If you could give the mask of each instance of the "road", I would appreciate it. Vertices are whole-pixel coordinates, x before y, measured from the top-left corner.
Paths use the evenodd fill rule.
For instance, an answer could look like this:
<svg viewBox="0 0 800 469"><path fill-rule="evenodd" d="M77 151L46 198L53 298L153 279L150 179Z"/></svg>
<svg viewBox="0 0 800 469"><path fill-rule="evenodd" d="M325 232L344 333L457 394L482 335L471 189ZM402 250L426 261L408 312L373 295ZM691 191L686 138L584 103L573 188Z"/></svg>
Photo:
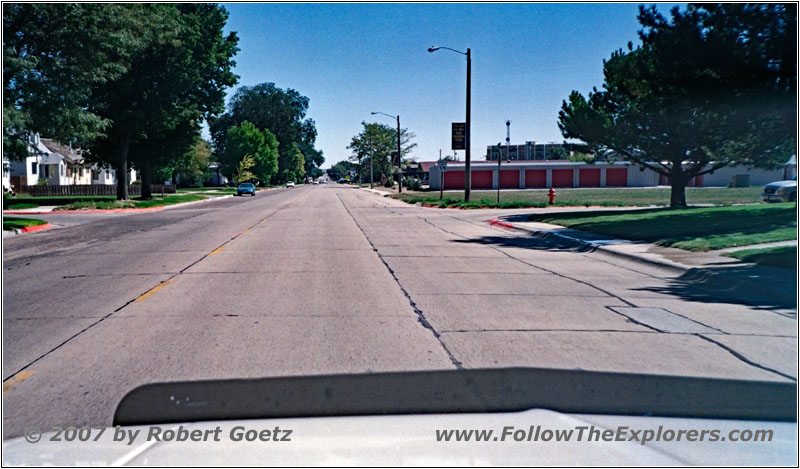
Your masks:
<svg viewBox="0 0 800 469"><path fill-rule="evenodd" d="M330 185L268 191L253 198L230 198L162 211L98 218L58 229L3 240L3 437L17 436L29 426L76 425L110 425L116 404L129 390L147 383L167 381L409 370L528 366L796 382L797 318L769 305L741 304L720 293L715 300L696 294L674 272L596 252L581 252L486 224L497 212L418 208L354 188Z"/></svg>

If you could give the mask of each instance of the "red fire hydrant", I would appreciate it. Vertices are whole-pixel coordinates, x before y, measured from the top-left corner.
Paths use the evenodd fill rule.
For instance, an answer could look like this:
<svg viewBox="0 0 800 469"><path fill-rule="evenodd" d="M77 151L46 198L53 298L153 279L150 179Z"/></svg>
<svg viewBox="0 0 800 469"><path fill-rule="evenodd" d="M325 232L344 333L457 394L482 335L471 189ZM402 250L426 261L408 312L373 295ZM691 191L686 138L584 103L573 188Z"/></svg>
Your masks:
<svg viewBox="0 0 800 469"><path fill-rule="evenodd" d="M548 192L549 201L549 205L554 205L555 194L555 190L551 187Z"/></svg>

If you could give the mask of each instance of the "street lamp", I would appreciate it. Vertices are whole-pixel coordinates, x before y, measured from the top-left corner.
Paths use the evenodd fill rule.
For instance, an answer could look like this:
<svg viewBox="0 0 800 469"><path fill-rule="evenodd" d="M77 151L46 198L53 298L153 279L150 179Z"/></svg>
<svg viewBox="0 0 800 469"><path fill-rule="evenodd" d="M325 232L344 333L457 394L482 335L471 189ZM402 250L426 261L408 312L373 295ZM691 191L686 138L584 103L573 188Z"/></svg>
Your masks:
<svg viewBox="0 0 800 469"><path fill-rule="evenodd" d="M471 51L468 47L465 53L448 47L440 46L433 46L428 48L428 52L432 53L440 49L446 49L466 56L467 60L466 85L466 108L465 131L465 197L464 195L465 202L469 202L471 189L471 169L470 146L470 126L471 88Z"/></svg>
<svg viewBox="0 0 800 469"><path fill-rule="evenodd" d="M399 193L402 193L402 177L401 154L401 139L400 116L398 115L394 116L386 113L380 112L371 112L371 116L372 115L380 114L392 118L396 118L397 126L397 143L398 165L398 173Z"/></svg>

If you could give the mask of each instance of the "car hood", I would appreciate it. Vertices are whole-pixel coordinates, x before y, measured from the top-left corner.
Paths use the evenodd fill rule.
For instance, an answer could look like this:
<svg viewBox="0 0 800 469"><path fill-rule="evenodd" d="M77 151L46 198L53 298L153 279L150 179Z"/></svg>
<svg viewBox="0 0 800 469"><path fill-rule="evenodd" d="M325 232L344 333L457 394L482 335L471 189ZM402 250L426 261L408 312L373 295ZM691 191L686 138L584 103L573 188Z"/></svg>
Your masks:
<svg viewBox="0 0 800 469"><path fill-rule="evenodd" d="M342 466L427 465L435 466L580 465L797 465L797 436L795 423L676 418L565 414L541 409L513 413L416 415L246 420L159 425L161 429L214 431L219 427L219 440L169 442L145 441L151 426L109 428L98 441L49 441L55 433L45 433L38 443L30 443L21 437L3 442L3 463L7 465L260 465ZM574 430L580 427L602 431L622 427L639 430L718 430L724 435L733 430L769 429L773 431L772 442L698 441L651 441L643 444L639 441L585 441L576 441L577 433L573 433L573 441L542 441L544 430ZM505 427L523 431L526 437L517 442L510 436L503 441L437 441L436 430L493 430L499 439ZM233 441L243 431L268 429L274 432L277 427L286 441ZM115 432L138 431L133 443L114 441Z"/></svg>
<svg viewBox="0 0 800 469"><path fill-rule="evenodd" d="M793 180L786 180L784 181L778 181L770 183L765 185L765 187L774 188L784 188L795 187L797 186L797 182Z"/></svg>

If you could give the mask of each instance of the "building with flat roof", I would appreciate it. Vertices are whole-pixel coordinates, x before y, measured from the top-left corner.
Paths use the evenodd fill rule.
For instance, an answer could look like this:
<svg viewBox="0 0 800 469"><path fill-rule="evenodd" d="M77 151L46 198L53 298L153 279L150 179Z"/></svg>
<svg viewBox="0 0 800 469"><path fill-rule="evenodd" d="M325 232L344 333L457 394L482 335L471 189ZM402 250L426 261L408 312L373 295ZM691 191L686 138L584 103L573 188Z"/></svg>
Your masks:
<svg viewBox="0 0 800 469"><path fill-rule="evenodd" d="M652 170L628 161L598 162L593 164L563 160L544 160L542 161L521 161L501 162L499 170L497 162L481 161L473 162L471 169L471 186L473 190L500 189L567 188L634 187L651 187L668 185L667 178ZM747 185L761 185L781 179L783 175L783 168L771 170L749 168L742 166L729 166L694 178L688 183L688 187L725 187L735 179L746 175ZM443 178L436 165L430 167L430 188L438 190L443 180L445 190L464 189L465 179L465 166L463 162L448 162Z"/></svg>
<svg viewBox="0 0 800 469"><path fill-rule="evenodd" d="M497 161L499 154L504 160L517 161L542 160L553 160L562 159L560 155L569 154L569 150L565 148L565 144L552 142L545 143L543 142L528 141L523 144L512 144L508 146L501 144L498 148L498 145L493 145L487 146L486 161Z"/></svg>

